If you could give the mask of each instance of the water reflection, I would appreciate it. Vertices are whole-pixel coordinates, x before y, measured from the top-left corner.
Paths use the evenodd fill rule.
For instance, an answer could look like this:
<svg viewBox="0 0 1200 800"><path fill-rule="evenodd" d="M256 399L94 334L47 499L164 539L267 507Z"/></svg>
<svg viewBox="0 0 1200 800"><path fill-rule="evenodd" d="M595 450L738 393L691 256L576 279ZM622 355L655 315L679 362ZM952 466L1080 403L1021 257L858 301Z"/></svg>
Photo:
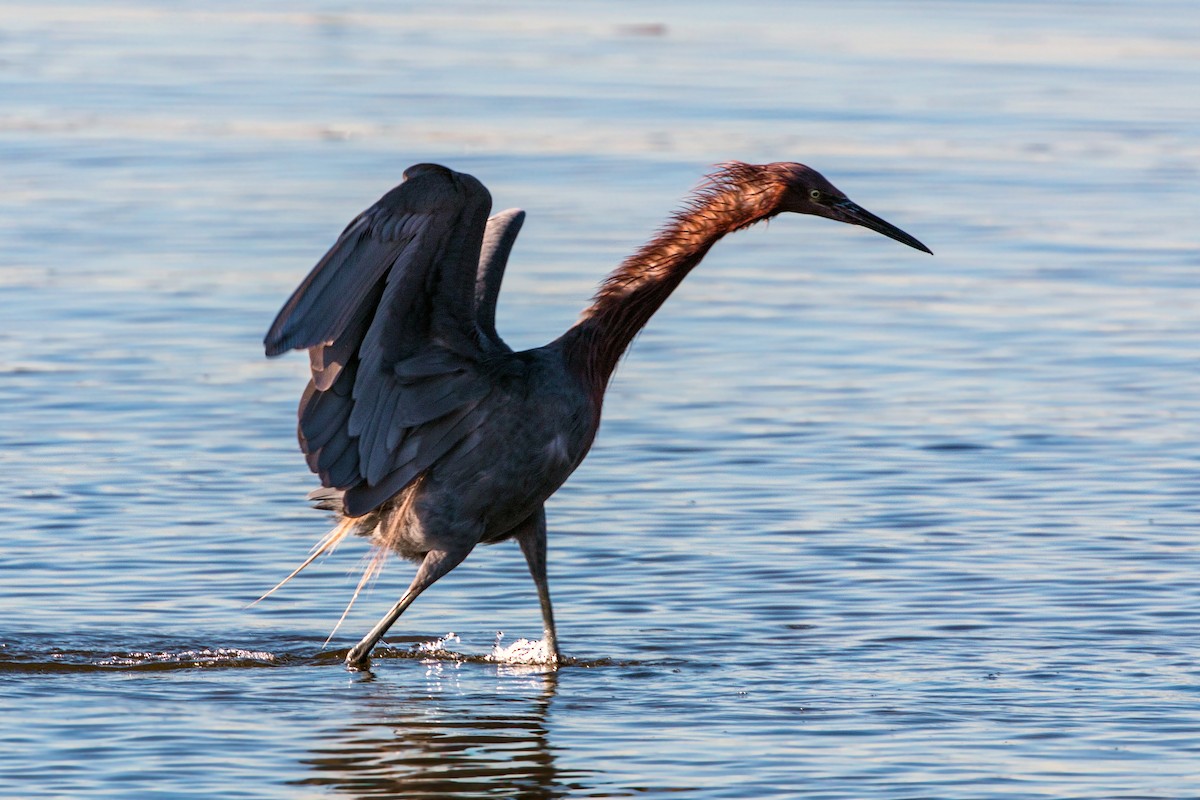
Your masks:
<svg viewBox="0 0 1200 800"><path fill-rule="evenodd" d="M332 788L350 797L489 797L558 798L577 794L578 784L568 784L568 776L556 767L554 749L549 740L547 717L557 686L556 673L515 672L513 667L499 667L500 686L485 686L475 679L460 683L457 663L429 662L424 688L405 690L366 678L363 685L369 692L362 718L327 733L328 743L303 761L313 772L295 784Z"/></svg>

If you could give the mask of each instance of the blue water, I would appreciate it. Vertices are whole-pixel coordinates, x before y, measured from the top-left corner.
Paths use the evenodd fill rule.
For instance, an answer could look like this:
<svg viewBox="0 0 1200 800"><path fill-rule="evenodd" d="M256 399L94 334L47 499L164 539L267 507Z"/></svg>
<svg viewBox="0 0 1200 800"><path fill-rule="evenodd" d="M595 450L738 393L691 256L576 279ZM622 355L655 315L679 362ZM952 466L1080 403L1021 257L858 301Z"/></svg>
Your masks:
<svg viewBox="0 0 1200 800"><path fill-rule="evenodd" d="M1200 7L1192 2L947 2L534 4L188 6L81 2L0 6L0 797L489 797L906 798L1200 798L1200 370L1200 101ZM303 499L315 484L294 444L294 418L307 359L264 360L260 340L281 302L348 221L418 161L438 161L483 179L500 207L530 212L506 279L497 326L513 347L538 346L569 326L601 276L648 236L715 162L800 160L819 169L855 200L931 245L932 258L865 231L810 218L781 218L723 241L655 318L617 374L594 453L550 503L550 576L567 666L555 673L486 660L494 645L540 634L537 600L515 545L481 549L406 612L368 674L346 673L339 659L408 584L412 567L394 560L327 645L368 551L353 541L259 605L246 606L294 567L330 524ZM417 649L454 632L438 652Z"/></svg>

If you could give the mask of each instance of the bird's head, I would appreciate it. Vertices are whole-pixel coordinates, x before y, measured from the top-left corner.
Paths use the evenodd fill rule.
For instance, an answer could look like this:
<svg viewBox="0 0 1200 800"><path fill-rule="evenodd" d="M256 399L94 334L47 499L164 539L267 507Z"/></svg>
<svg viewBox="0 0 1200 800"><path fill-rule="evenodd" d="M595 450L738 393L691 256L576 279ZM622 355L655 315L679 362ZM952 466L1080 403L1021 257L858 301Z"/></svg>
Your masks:
<svg viewBox="0 0 1200 800"><path fill-rule="evenodd" d="M915 238L856 204L817 171L804 165L795 163L776 163L766 167L778 175L785 187L780 202L779 211L814 215L868 228L916 249L932 254L931 250Z"/></svg>

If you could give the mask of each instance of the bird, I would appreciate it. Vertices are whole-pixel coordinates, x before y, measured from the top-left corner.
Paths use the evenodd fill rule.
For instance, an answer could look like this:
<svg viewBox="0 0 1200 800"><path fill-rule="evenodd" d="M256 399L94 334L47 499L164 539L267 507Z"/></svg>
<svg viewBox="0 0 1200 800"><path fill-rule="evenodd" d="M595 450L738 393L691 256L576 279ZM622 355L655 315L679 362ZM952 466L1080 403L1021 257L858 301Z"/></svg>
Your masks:
<svg viewBox="0 0 1200 800"><path fill-rule="evenodd" d="M515 539L526 560L540 604L548 664L562 664L547 577L547 525L544 505L587 456L600 426L602 405L613 372L635 337L685 277L722 237L783 213L806 214L864 227L928 254L933 252L917 239L856 204L817 171L800 163L728 163L716 166L652 238L608 275L574 325L545 346L514 352L495 331L495 311L502 277L526 213L514 208L491 216L491 194L477 178L436 164L417 164L405 170L401 183L352 220L279 311L263 342L268 358L294 349L309 350L311 375L298 408L298 439L308 465L323 485L309 496L318 506L336 512L338 524L283 583L350 534L368 537L380 558L392 552L418 565L406 592L344 658L349 670L369 670L372 650L415 598L462 562L479 545Z"/></svg>

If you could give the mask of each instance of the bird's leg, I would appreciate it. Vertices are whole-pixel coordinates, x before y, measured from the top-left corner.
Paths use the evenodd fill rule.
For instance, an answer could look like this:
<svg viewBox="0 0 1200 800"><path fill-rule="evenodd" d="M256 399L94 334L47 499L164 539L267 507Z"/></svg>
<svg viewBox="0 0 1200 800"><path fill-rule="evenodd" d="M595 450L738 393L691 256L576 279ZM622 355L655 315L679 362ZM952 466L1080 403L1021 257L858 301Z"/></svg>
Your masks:
<svg viewBox="0 0 1200 800"><path fill-rule="evenodd" d="M460 563L468 553L469 549L462 552L455 552L432 550L426 554L409 588L401 598L361 641L348 652L345 661L348 668L355 670L366 670L369 666L369 655L372 649L412 602L426 589Z"/></svg>
<svg viewBox="0 0 1200 800"><path fill-rule="evenodd" d="M544 507L540 507L537 512L522 523L515 535L526 559L537 590L543 618L545 640L555 666L562 660L559 652L547 577L547 529Z"/></svg>

